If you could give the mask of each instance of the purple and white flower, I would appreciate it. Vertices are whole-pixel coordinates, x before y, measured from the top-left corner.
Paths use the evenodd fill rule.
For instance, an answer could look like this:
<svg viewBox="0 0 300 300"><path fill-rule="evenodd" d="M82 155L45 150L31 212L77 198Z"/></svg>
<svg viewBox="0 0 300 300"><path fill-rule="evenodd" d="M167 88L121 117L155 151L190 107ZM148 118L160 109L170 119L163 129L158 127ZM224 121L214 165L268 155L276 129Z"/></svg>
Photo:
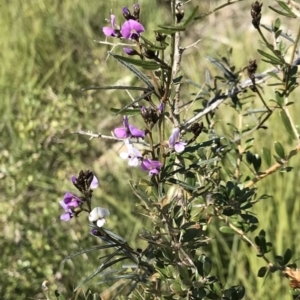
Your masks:
<svg viewBox="0 0 300 300"><path fill-rule="evenodd" d="M123 117L123 126L125 127L115 128L114 131L115 136L122 139L134 137L137 138L144 138L145 136L145 132L130 124L129 124L127 115Z"/></svg>
<svg viewBox="0 0 300 300"><path fill-rule="evenodd" d="M69 221L74 215L73 209L77 207L79 207L82 202L80 198L76 196L69 192L67 192L64 196L62 201L60 201L60 204L65 211L65 213L61 215L60 219L64 221Z"/></svg>
<svg viewBox="0 0 300 300"><path fill-rule="evenodd" d="M142 158L142 155L138 149L134 148L133 144L128 139L124 141L124 142L127 149L127 152L122 152L120 153L120 157L123 159L128 159L128 165L130 166L134 166L134 167L138 166Z"/></svg>
<svg viewBox="0 0 300 300"><path fill-rule="evenodd" d="M171 135L169 139L169 147L174 149L177 153L179 153L183 152L187 143L182 141L179 141L180 133L180 129L178 128L174 128Z"/></svg>

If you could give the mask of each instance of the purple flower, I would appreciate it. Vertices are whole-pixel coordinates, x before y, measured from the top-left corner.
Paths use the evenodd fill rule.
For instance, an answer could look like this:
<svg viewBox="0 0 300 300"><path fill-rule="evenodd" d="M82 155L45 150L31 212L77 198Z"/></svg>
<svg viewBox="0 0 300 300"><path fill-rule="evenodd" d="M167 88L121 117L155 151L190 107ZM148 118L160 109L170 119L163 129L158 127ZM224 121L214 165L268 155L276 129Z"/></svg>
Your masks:
<svg viewBox="0 0 300 300"><path fill-rule="evenodd" d="M91 183L90 186L91 189L96 189L98 187L99 183L97 177L94 175ZM75 184L76 184L77 181L77 177L74 175L72 175L71 178L72 183Z"/></svg>
<svg viewBox="0 0 300 300"><path fill-rule="evenodd" d="M111 14L111 27L103 27L103 33L107 36L117 37L121 37L121 35L120 31L117 27L115 23L115 15Z"/></svg>
<svg viewBox="0 0 300 300"><path fill-rule="evenodd" d="M179 142L180 133L180 129L178 128L174 128L171 135L169 139L169 147L174 149L177 153L179 153L183 152L187 143L180 141Z"/></svg>
<svg viewBox="0 0 300 300"><path fill-rule="evenodd" d="M154 160L152 160L147 158L142 161L141 166L142 170L147 171L149 171L149 175L158 175L161 167L163 167L162 166L161 162Z"/></svg>
<svg viewBox="0 0 300 300"><path fill-rule="evenodd" d="M139 150L135 149L128 139L124 141L125 145L127 148L127 152L122 152L120 153L120 157L123 159L128 159L128 165L131 166L138 166L142 156Z"/></svg>
<svg viewBox="0 0 300 300"><path fill-rule="evenodd" d="M144 32L145 30L143 26L138 22L134 20L130 19L130 20L125 21L121 28L121 33L123 37L123 38L127 39L138 40L140 33Z"/></svg>
<svg viewBox="0 0 300 300"><path fill-rule="evenodd" d="M71 219L74 215L72 208L78 207L82 203L81 199L69 192L67 192L64 196L63 200L61 201L60 202L61 207L62 206L65 211L65 213L61 215L60 219L64 221L67 221Z"/></svg>
<svg viewBox="0 0 300 300"><path fill-rule="evenodd" d="M124 116L123 119L123 123L124 127L118 128L117 127L114 131L115 136L119 138L131 138L129 137L144 138L145 136L145 132L139 129L134 126L129 124L128 119L128 117Z"/></svg>

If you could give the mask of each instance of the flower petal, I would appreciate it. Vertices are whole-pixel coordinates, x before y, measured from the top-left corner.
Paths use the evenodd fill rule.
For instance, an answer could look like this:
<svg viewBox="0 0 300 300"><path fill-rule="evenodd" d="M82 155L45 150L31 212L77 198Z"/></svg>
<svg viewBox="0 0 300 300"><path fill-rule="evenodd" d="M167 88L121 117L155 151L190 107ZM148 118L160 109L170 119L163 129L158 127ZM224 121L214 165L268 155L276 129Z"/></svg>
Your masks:
<svg viewBox="0 0 300 300"><path fill-rule="evenodd" d="M72 183L75 184L77 181L77 179L75 175L72 175L71 178Z"/></svg>
<svg viewBox="0 0 300 300"><path fill-rule="evenodd" d="M103 219L99 219L96 224L98 225L96 226L101 228L106 222L105 218L101 218Z"/></svg>
<svg viewBox="0 0 300 300"><path fill-rule="evenodd" d="M135 50L131 48L125 47L123 49L126 54L130 56L136 55L140 54Z"/></svg>
<svg viewBox="0 0 300 300"><path fill-rule="evenodd" d="M66 214L62 214L60 218L62 221L69 221L71 218L71 214L69 213L64 213Z"/></svg>
<svg viewBox="0 0 300 300"><path fill-rule="evenodd" d="M110 215L109 209L108 211L106 208L98 207L96 207L90 212L89 217L89 221L92 222L97 221L97 220L105 218L105 217Z"/></svg>
<svg viewBox="0 0 300 300"><path fill-rule="evenodd" d="M178 139L180 134L180 129L178 128L174 128L172 131L172 133L169 139L169 145L170 147L174 147L174 146Z"/></svg>
<svg viewBox="0 0 300 300"><path fill-rule="evenodd" d="M91 189L96 189L98 187L99 183L97 178L94 174L93 179L90 186Z"/></svg>
<svg viewBox="0 0 300 300"><path fill-rule="evenodd" d="M177 142L176 144L175 142L174 149L177 153L180 153L184 151L185 147L185 145L188 143L182 142Z"/></svg>
<svg viewBox="0 0 300 300"><path fill-rule="evenodd" d="M128 165L134 167L138 166L140 161L139 161L138 157L131 157L128 162Z"/></svg>
<svg viewBox="0 0 300 300"><path fill-rule="evenodd" d="M122 159L128 159L129 157L129 156L128 152L122 152L119 154Z"/></svg>
<svg viewBox="0 0 300 300"><path fill-rule="evenodd" d="M111 24L112 28L115 28L115 22L116 24L115 19L115 15L111 14L110 18L111 16Z"/></svg>
<svg viewBox="0 0 300 300"><path fill-rule="evenodd" d="M139 138L143 138L145 137L145 133L144 131L139 129L132 125L129 125L129 129L132 136L133 137Z"/></svg>
<svg viewBox="0 0 300 300"><path fill-rule="evenodd" d="M146 170L159 169L160 169L162 165L161 162L153 160L147 158L143 160L141 164L141 168L146 171Z"/></svg>
<svg viewBox="0 0 300 300"><path fill-rule="evenodd" d="M114 32L115 32L113 28L109 27L103 27L102 29L103 33L107 36L114 36Z"/></svg>
<svg viewBox="0 0 300 300"><path fill-rule="evenodd" d="M138 22L134 20L131 19L127 21L122 25L121 32L122 36L127 39L131 39L133 34L135 34L139 35L140 33L145 31L144 27Z"/></svg>
<svg viewBox="0 0 300 300"><path fill-rule="evenodd" d="M122 127L123 128L116 128L114 129L114 133L117 138L128 138L129 136L128 132L126 128Z"/></svg>

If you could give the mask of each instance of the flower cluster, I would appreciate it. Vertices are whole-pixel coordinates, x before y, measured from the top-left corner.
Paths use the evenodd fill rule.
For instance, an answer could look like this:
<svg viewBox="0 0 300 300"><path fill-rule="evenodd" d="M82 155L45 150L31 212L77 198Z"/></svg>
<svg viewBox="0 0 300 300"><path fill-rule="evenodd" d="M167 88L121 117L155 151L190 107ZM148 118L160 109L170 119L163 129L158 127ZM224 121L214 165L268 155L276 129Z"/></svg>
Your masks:
<svg viewBox="0 0 300 300"><path fill-rule="evenodd" d="M134 4L134 11L132 15L131 13L127 7L123 7L123 16L124 16L126 20L121 27L117 26L116 24L115 15L111 13L110 19L111 27L105 26L107 27L103 27L103 33L107 36L127 39L136 41L138 40L141 33L145 31L143 25L139 23L139 18L140 8L138 4ZM130 47L125 49L127 49L126 53L131 51Z"/></svg>
<svg viewBox="0 0 300 300"><path fill-rule="evenodd" d="M83 194L79 197L70 192L68 192L64 195L63 199L60 203L65 212L61 215L60 219L63 221L68 221L75 216L79 215L82 211L90 211L89 218L90 222L94 223L98 227L102 227L106 222L105 217L109 216L109 212L106 208L96 207L91 210L91 200L92 190L96 189L99 184L98 180L91 171L87 171L85 172L81 171L78 177L72 175L71 180L75 187ZM84 204L87 204L87 208L84 207Z"/></svg>

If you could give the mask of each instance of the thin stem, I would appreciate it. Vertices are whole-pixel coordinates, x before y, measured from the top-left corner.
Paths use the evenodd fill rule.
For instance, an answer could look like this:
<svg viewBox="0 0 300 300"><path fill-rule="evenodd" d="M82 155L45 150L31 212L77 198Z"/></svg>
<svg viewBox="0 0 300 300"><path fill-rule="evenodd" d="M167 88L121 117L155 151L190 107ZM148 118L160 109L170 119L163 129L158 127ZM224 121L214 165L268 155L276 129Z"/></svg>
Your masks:
<svg viewBox="0 0 300 300"><path fill-rule="evenodd" d="M124 140L125 139L121 139L114 136L102 135L104 134L98 133L96 134L90 131L87 131L80 130L72 132L72 134L85 135L90 137L90 140L94 138L103 139L112 140L120 142L123 142ZM145 146L149 148L150 146L149 144L143 141L138 140L134 141L132 140L130 141L134 144L139 144Z"/></svg>

